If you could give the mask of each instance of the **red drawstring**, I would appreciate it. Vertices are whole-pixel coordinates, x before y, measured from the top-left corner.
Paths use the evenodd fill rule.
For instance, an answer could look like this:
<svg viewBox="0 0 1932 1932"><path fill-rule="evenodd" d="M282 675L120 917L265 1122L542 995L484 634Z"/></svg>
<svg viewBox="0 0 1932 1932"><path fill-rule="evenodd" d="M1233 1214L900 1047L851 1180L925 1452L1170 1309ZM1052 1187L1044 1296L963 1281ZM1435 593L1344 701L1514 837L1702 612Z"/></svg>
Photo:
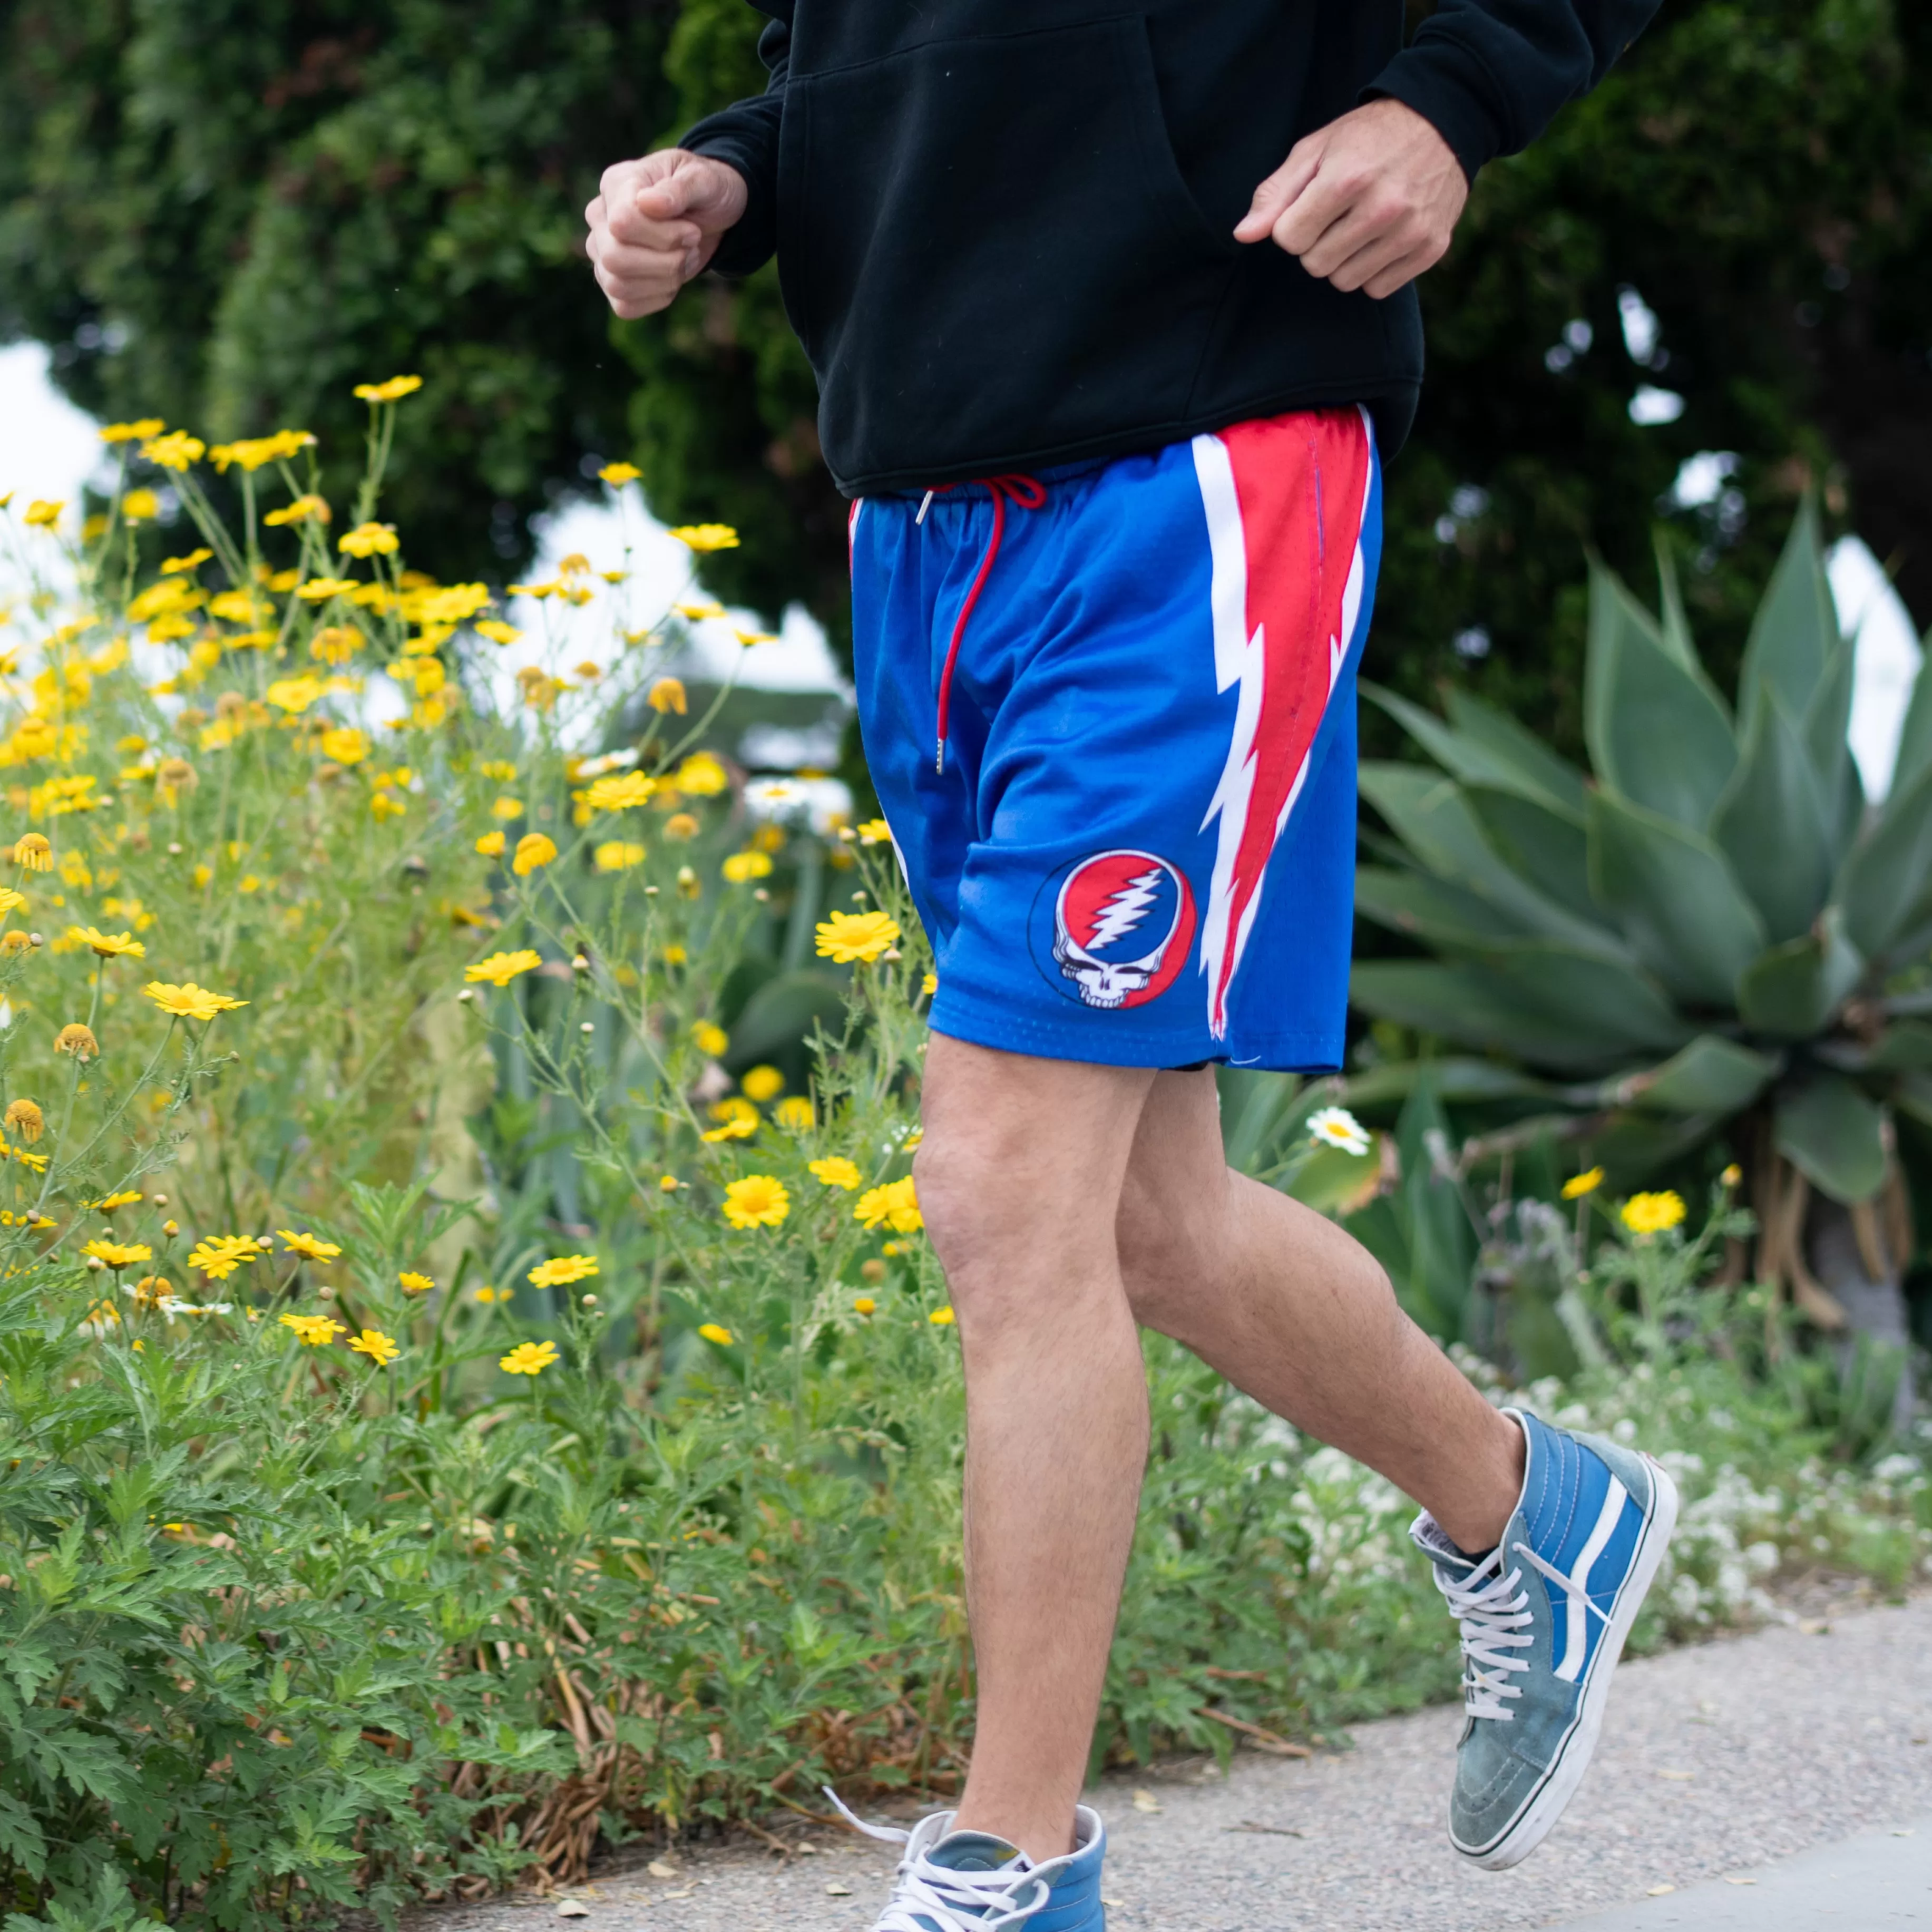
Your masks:
<svg viewBox="0 0 1932 1932"><path fill-rule="evenodd" d="M1000 550L1003 536L1006 502L1010 500L1022 509L1035 510L1045 506L1046 490L1035 478L1022 473L979 479L972 487L985 487L992 497L993 514L990 538L976 575L962 605L953 628L940 679L938 698L936 772L943 773L948 732L950 686L966 626ZM943 494L961 485L938 486L928 495Z"/></svg>

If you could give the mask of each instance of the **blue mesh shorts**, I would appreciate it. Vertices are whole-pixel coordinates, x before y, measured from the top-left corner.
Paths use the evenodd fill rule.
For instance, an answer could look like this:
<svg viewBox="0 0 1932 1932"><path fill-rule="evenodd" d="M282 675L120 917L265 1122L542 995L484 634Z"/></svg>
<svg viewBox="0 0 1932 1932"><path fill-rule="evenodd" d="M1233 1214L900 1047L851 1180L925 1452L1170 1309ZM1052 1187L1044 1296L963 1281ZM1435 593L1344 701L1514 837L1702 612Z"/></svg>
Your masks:
<svg viewBox="0 0 1932 1932"><path fill-rule="evenodd" d="M1206 1060L1306 1072L1335 1069L1342 1052L1352 926L1355 827L1355 672L1370 622L1380 546L1380 474L1367 412L1352 408L1286 414L1115 461L860 501L850 517L856 678L866 759L938 968L934 1029L974 1043L1037 1057L1166 1067Z"/></svg>

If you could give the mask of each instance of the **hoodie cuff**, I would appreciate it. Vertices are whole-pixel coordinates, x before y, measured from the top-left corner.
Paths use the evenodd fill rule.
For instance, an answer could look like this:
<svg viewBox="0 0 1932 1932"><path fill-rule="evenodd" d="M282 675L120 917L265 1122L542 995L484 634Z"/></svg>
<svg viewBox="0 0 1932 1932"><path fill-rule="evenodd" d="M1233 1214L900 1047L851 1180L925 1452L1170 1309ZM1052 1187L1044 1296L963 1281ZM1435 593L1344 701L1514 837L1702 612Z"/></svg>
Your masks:
<svg viewBox="0 0 1932 1932"><path fill-rule="evenodd" d="M1472 183L1482 166L1511 146L1508 132L1497 111L1498 92L1486 66L1478 54L1444 38L1430 37L1400 54L1361 93L1362 101L1384 97L1399 100L1428 121L1444 139Z"/></svg>
<svg viewBox="0 0 1932 1932"><path fill-rule="evenodd" d="M700 124L678 144L686 149L730 165L744 180L747 191L746 211L723 237L708 266L709 272L733 278L748 277L772 257L776 248L775 196L764 164L769 157L764 142L742 140L735 130Z"/></svg>

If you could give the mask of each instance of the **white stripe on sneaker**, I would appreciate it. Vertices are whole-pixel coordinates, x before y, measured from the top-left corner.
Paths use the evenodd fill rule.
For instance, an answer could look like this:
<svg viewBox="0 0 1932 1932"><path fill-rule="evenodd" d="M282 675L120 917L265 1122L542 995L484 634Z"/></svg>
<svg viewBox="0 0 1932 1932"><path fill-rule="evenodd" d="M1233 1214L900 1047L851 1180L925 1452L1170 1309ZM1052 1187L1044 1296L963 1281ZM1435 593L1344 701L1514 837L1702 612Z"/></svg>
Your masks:
<svg viewBox="0 0 1932 1932"><path fill-rule="evenodd" d="M1606 1500L1598 1520L1568 1577L1572 1587L1568 1592L1565 1643L1563 1657L1552 1673L1558 1680L1574 1683L1580 1676L1588 1650L1586 1610L1588 1606L1588 1580L1592 1569L1614 1534L1630 1493L1618 1478L1612 1475Z"/></svg>

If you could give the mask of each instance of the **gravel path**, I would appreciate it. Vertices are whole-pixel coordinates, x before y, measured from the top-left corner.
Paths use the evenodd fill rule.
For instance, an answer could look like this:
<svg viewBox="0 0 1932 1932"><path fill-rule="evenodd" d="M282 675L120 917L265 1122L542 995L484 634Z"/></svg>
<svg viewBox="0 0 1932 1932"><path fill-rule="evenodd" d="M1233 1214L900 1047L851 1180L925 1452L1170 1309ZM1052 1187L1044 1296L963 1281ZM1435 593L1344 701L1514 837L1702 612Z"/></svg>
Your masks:
<svg viewBox="0 0 1932 1932"><path fill-rule="evenodd" d="M1242 1755L1225 1778L1198 1762L1106 1785L1095 1797L1112 1838L1106 1887L1113 1932L1496 1932L1553 1925L1654 1892L1744 1873L1862 1832L1920 1824L1932 1810L1932 1598L1864 1610L1628 1664L1620 1670L1594 1767L1568 1816L1539 1852L1510 1874L1486 1874L1464 1868L1448 1848L1442 1822L1460 1712L1447 1708L1358 1726L1352 1750L1302 1764ZM589 1932L864 1932L881 1904L891 1851L830 1829L813 1834L812 1856L740 1850L676 1858L674 1876L653 1876L637 1862L614 1865L578 1892ZM521 1901L418 1913L410 1932L528 1932L557 1915L556 1902Z"/></svg>

